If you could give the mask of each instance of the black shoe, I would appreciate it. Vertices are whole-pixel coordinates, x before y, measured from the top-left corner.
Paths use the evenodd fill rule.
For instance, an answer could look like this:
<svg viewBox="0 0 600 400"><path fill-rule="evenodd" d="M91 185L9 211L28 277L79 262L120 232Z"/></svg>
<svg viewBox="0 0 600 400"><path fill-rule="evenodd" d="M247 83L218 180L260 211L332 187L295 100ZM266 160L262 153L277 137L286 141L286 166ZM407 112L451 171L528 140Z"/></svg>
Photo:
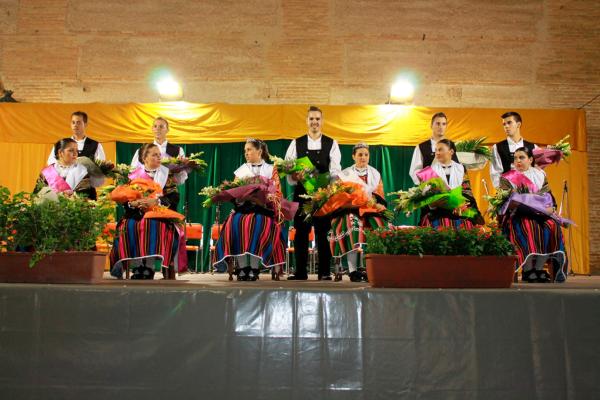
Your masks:
<svg viewBox="0 0 600 400"><path fill-rule="evenodd" d="M361 273L357 271L354 271L349 273L349 277L351 282L362 282L362 275Z"/></svg>
<svg viewBox="0 0 600 400"><path fill-rule="evenodd" d="M321 280L326 281L331 281L332 279L331 275L326 275L324 276L318 276L318 280L321 281Z"/></svg>
<svg viewBox="0 0 600 400"><path fill-rule="evenodd" d="M289 275L287 278L287 280L307 280L308 278L307 276L293 275Z"/></svg>
<svg viewBox="0 0 600 400"><path fill-rule="evenodd" d="M538 274L538 276L536 282L541 283L550 283L551 281L549 274L545 271L540 271Z"/></svg>
<svg viewBox="0 0 600 400"><path fill-rule="evenodd" d="M522 282L523 281L530 283L534 283L538 282L538 276L535 270L530 271L526 272L522 278Z"/></svg>

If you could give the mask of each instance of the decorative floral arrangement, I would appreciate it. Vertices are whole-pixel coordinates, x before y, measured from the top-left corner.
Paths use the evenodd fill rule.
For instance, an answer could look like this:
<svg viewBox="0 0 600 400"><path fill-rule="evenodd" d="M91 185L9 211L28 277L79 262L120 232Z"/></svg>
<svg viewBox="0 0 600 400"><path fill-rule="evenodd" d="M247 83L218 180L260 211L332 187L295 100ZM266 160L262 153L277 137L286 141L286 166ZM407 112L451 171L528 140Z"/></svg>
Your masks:
<svg viewBox="0 0 600 400"><path fill-rule="evenodd" d="M553 219L562 226L567 227L573 224L573 221L561 217L553 211L549 211L553 205L553 199L549 192L545 192L531 193L528 187L524 185L520 185L515 188L507 190L503 189L497 189L495 196L483 196L489 202L488 213L491 217L503 216L510 212L514 213L518 212L525 215L542 216L548 217Z"/></svg>
<svg viewBox="0 0 600 400"><path fill-rule="evenodd" d="M571 135L567 135L555 144L554 145L550 145L545 148L536 148L533 150L533 154L536 166L543 168L554 163L558 164L562 160L566 160L572 153L570 144L567 140Z"/></svg>
<svg viewBox="0 0 600 400"><path fill-rule="evenodd" d="M329 173L319 174L317 170L308 157L303 157L295 159L287 160L274 156L270 156L270 158L278 172L280 177L284 177L292 174L302 172L303 176L301 183L309 194L322 187L326 186L329 182Z"/></svg>
<svg viewBox="0 0 600 400"><path fill-rule="evenodd" d="M499 212L501 208L511 195L512 191L498 188L496 191L495 195L484 195L484 199L488 202L488 206L487 213L490 217L495 218L499 215Z"/></svg>
<svg viewBox="0 0 600 400"><path fill-rule="evenodd" d="M368 213L379 214L387 219L393 218L393 212L380 205L371 197L369 197L360 184L352 182L345 182L338 180L325 187L319 189L311 194L304 195L300 196L308 200L303 204L303 211L308 221L314 216L318 217L328 215L340 210L347 209L357 209L361 216Z"/></svg>
<svg viewBox="0 0 600 400"><path fill-rule="evenodd" d="M78 157L77 162L86 168L91 179L97 180L106 178L105 177L114 179L116 185L125 183L129 180L128 176L131 171L131 167L126 164L119 164L115 165L112 161L95 159L93 160L87 157L84 156Z"/></svg>
<svg viewBox="0 0 600 400"><path fill-rule="evenodd" d="M477 154L482 156L488 160L491 160L493 157L492 153L489 147L485 146L484 143L487 139L487 137L482 137L480 138L463 140L455 142L456 150L457 152L461 152L472 153Z"/></svg>
<svg viewBox="0 0 600 400"><path fill-rule="evenodd" d="M122 204L143 198L158 198L162 193L162 189L158 183L148 179L138 178L130 181L129 183L117 186L110 190L110 199L120 204Z"/></svg>
<svg viewBox="0 0 600 400"><path fill-rule="evenodd" d="M221 202L224 200L216 201L212 200L219 197L217 196L225 191L235 188L250 185L259 184L263 182L267 178L257 177L251 177L236 179L232 181L226 180L216 187L212 186L207 186L202 189L198 194L206 197L202 204L204 208L209 208L213 206L216 202Z"/></svg>
<svg viewBox="0 0 600 400"><path fill-rule="evenodd" d="M270 179L259 176L237 179L233 181L225 181L217 187L204 187L199 194L207 197L203 204L204 207L209 207L216 203L231 201L238 203L248 202L266 209L273 211L278 222L281 223L285 220L292 220L298 208L298 203L289 201L282 197L278 187L278 183Z"/></svg>
<svg viewBox="0 0 600 400"><path fill-rule="evenodd" d="M426 206L441 208L449 210L458 210L459 214L467 218L474 217L477 213L475 210L468 208L467 200L462 194L462 187L460 186L454 189L450 190L442 179L438 177L428 180L406 191L401 191L389 193L389 195L396 195L399 197L394 200L396 211L404 212L407 216L416 210Z"/></svg>
<svg viewBox="0 0 600 400"><path fill-rule="evenodd" d="M13 251L17 249L22 249L33 252L29 266L33 266L50 253L68 251L88 251L94 247L97 239L103 233L106 223L114 213L114 209L109 202L101 201L89 201L75 194L68 196L48 190L41 191L37 194L21 192L11 196L9 190L4 187L0 187L0 251Z"/></svg>
<svg viewBox="0 0 600 400"><path fill-rule="evenodd" d="M176 173L184 171L188 173L194 171L198 171L202 172L207 166L206 162L201 158L204 152L200 152L196 153L192 153L189 157L174 157L166 158L162 159L161 164L164 166L168 167L171 173Z"/></svg>
<svg viewBox="0 0 600 400"><path fill-rule="evenodd" d="M177 212L172 210L165 206L154 206L144 214L143 218L148 219L157 219L170 220L174 222L182 222L185 218L185 216Z"/></svg>
<svg viewBox="0 0 600 400"><path fill-rule="evenodd" d="M497 227L480 227L469 229L461 229L457 230L450 228L434 229L430 227L413 227L405 228L395 227L391 228L379 228L375 230L365 232L367 241L366 252L370 254L409 255L433 255L440 256L444 255L495 256L505 256L514 254L514 247ZM402 268L402 264L398 264L398 268Z"/></svg>

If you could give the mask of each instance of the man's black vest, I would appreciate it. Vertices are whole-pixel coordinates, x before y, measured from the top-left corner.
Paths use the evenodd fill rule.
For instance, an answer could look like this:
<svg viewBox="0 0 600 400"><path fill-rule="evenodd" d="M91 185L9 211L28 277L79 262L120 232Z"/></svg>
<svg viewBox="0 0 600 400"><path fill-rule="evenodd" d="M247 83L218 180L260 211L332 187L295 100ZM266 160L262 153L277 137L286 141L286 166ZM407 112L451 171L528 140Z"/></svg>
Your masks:
<svg viewBox="0 0 600 400"><path fill-rule="evenodd" d="M99 143L96 141L88 137L86 137L83 148L82 150L78 150L78 156L80 157L84 156L89 158L93 160L95 159L95 155L98 148Z"/></svg>
<svg viewBox="0 0 600 400"><path fill-rule="evenodd" d="M320 173L325 173L329 171L330 157L329 157L331 149L333 145L333 139L330 138L324 135L321 136L321 150L308 150L308 136L304 135L296 140L296 148L297 158L307 156L319 172Z"/></svg>
<svg viewBox="0 0 600 400"><path fill-rule="evenodd" d="M330 153L334 140L324 135L321 136L321 149L317 150L308 150L308 134L296 139L295 143L296 147L297 158L301 158L307 156L316 168L319 173L325 173L329 172L330 158ZM302 184L298 183L295 188L294 195L294 201L304 202L305 200L299 197L300 194L305 194L306 192Z"/></svg>
<svg viewBox="0 0 600 400"><path fill-rule="evenodd" d="M166 152L170 157L174 157L175 158L179 156L179 146L173 145L169 143L167 143L166 150Z"/></svg>
<svg viewBox="0 0 600 400"><path fill-rule="evenodd" d="M431 146L431 140L427 140L427 141L420 143L418 146L420 150L422 157L423 164L422 168L425 168L431 165L435 158L435 152L432 151ZM452 157L452 161L459 162L455 152Z"/></svg>
<svg viewBox="0 0 600 400"><path fill-rule="evenodd" d="M503 174L511 170L511 166L514 161L514 152L510 151L509 145L507 139L496 144L496 148L500 158L502 164L503 170ZM532 152L535 147L533 143L523 140L524 147L528 148Z"/></svg>

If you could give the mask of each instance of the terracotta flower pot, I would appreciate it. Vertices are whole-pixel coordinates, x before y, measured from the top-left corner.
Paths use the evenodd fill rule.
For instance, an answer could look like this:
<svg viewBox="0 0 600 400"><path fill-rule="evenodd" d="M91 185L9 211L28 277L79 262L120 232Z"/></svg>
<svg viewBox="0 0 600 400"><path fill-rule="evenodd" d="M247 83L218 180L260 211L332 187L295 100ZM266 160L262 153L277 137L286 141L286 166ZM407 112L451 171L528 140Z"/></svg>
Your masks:
<svg viewBox="0 0 600 400"><path fill-rule="evenodd" d="M368 254L366 258L367 272L370 286L375 287L420 288L509 288L513 280L515 256L424 256Z"/></svg>
<svg viewBox="0 0 600 400"><path fill-rule="evenodd" d="M32 253L14 252L0 253L0 282L15 283L98 283L102 280L107 253L91 251L86 252L66 252L54 253L44 258L33 267L29 268L29 263Z"/></svg>

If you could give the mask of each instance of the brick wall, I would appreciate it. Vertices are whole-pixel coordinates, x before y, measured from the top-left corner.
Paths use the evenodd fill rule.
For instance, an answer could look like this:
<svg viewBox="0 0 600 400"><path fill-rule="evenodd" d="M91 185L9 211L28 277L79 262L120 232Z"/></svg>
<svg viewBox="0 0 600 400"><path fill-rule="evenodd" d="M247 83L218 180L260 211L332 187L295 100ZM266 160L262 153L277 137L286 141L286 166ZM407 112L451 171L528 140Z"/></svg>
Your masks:
<svg viewBox="0 0 600 400"><path fill-rule="evenodd" d="M508 0L490 1L424 0L416 2L385 0L209 0L203 1L41 0L0 0L0 78L21 102L154 102L158 97L148 84L148 76L155 67L168 66L183 81L186 100L194 102L375 104L386 101L390 84L402 69L416 71L421 83L414 102L419 105L434 106L525 108L577 108L600 92L600 3L596 0L562 1ZM600 140L600 99L586 107L589 137L591 243L600 241L600 227L593 224L600 211ZM591 246L591 268L600 273L600 247Z"/></svg>

